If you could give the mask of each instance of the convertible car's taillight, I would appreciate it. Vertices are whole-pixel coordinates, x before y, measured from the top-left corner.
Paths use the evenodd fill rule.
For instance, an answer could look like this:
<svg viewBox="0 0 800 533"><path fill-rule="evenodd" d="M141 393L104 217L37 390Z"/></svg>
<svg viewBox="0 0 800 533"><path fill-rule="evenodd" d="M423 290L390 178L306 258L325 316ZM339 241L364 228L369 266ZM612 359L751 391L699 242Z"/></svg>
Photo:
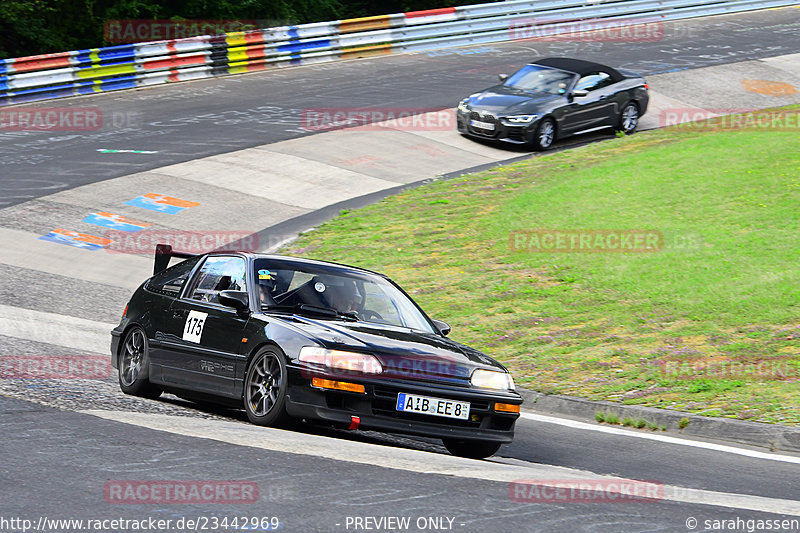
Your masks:
<svg viewBox="0 0 800 533"><path fill-rule="evenodd" d="M128 305L126 305L122 314L122 318L124 319L126 317L128 308Z"/></svg>

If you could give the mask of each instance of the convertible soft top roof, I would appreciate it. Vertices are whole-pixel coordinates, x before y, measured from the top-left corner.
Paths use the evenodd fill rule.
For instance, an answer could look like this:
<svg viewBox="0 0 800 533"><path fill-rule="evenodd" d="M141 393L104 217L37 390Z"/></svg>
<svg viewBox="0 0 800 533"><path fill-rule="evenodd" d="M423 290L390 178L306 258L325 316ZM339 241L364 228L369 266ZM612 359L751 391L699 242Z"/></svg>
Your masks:
<svg viewBox="0 0 800 533"><path fill-rule="evenodd" d="M605 72L611 76L615 82L621 80L625 77L614 69L605 65L589 61L569 58L564 58L553 57L536 60L531 64L535 64L576 73L581 77L592 72Z"/></svg>

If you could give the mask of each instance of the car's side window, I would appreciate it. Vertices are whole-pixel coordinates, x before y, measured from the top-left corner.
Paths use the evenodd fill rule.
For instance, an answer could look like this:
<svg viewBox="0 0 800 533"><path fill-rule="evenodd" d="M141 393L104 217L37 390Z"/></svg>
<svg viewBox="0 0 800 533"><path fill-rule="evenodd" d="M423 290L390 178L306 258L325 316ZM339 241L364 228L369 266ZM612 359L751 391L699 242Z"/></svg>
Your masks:
<svg viewBox="0 0 800 533"><path fill-rule="evenodd" d="M575 88L575 89L591 91L605 87L614 82L610 75L605 72L599 71L601 72L594 72L586 75L580 78Z"/></svg>
<svg viewBox="0 0 800 533"><path fill-rule="evenodd" d="M147 283L145 287L147 290L173 297L177 297L200 257L188 259L168 268L152 277Z"/></svg>
<svg viewBox="0 0 800 533"><path fill-rule="evenodd" d="M219 292L226 290L246 291L245 272L246 267L244 259L240 257L220 256L212 256L207 258L197 274L197 278L188 296L189 299L211 303L218 303Z"/></svg>

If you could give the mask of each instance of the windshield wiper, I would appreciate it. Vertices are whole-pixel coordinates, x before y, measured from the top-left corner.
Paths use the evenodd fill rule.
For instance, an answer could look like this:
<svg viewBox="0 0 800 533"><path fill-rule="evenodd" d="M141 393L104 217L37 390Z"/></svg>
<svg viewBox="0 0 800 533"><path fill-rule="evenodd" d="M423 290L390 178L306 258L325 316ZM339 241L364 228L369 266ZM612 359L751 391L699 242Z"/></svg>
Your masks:
<svg viewBox="0 0 800 533"><path fill-rule="evenodd" d="M294 305L283 305L277 304L263 306L266 308L272 310L278 310L282 309L296 312L299 311L307 313L311 313L325 316L333 318L345 318L356 322L359 318L355 312L341 312L331 307L315 306L315 305L299 303Z"/></svg>

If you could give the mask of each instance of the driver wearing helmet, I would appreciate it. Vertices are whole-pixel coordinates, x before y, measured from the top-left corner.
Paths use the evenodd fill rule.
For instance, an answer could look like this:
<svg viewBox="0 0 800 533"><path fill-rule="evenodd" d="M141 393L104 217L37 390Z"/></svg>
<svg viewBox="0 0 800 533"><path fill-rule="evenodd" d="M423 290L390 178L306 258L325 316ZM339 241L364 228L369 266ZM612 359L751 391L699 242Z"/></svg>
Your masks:
<svg viewBox="0 0 800 533"><path fill-rule="evenodd" d="M340 283L328 286L329 293L327 297L331 307L342 313L350 313L357 312L361 301L361 296L354 281L350 280L342 280Z"/></svg>
<svg viewBox="0 0 800 533"><path fill-rule="evenodd" d="M276 275L268 270L263 269L258 271L258 289L260 302L261 306L276 304L273 298L276 286Z"/></svg>

